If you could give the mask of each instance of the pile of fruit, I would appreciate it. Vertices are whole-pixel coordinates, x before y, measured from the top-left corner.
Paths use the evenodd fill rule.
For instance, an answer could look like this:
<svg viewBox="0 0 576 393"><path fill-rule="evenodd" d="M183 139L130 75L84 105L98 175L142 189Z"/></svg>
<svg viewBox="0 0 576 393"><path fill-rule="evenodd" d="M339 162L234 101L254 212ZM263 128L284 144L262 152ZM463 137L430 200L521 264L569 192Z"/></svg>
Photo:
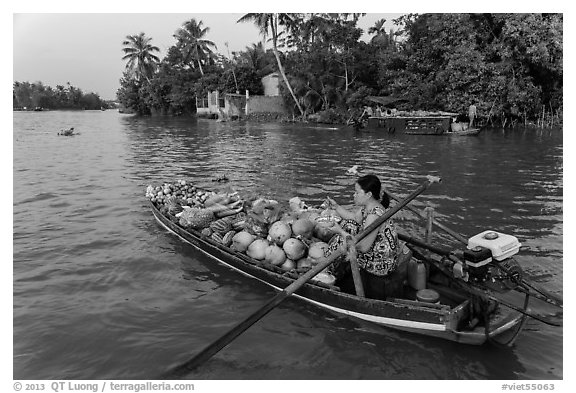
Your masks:
<svg viewBox="0 0 576 393"><path fill-rule="evenodd" d="M167 218L184 228L197 230L203 238L208 238L233 250L244 254L264 265L274 266L283 270L302 273L310 269L317 264L335 233L332 229L333 223L341 220L334 212L323 205L317 208L309 207L297 197L290 199L288 207L283 207L275 200L260 198L250 201L243 200L237 193L219 193L203 190L184 180L179 180L172 183L165 183L160 186L147 186L146 195Z"/></svg>

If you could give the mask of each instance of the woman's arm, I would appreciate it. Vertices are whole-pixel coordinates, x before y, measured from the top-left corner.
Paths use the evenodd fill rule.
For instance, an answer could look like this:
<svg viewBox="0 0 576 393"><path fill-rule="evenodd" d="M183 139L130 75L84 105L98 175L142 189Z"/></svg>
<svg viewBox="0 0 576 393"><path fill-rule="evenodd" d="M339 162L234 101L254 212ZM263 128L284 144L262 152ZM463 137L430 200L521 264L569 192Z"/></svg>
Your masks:
<svg viewBox="0 0 576 393"><path fill-rule="evenodd" d="M368 252L373 245L379 231L380 227L374 230L358 243L357 242L356 247L357 251L362 252ZM372 224L379 216L375 214L370 214L366 219L363 230Z"/></svg>
<svg viewBox="0 0 576 393"><path fill-rule="evenodd" d="M358 221L359 213L358 211L354 212L346 209L337 204L332 198L328 197L327 198L327 199L331 208L335 210L338 215L344 219L355 220L360 223L362 221Z"/></svg>

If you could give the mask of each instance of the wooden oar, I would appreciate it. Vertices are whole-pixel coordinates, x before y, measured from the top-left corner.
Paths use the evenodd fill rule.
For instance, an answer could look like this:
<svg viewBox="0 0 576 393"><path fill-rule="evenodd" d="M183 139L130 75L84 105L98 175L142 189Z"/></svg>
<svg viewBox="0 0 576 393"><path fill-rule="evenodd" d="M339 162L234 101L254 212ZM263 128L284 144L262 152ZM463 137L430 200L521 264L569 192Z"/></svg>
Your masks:
<svg viewBox="0 0 576 393"><path fill-rule="evenodd" d="M355 292L357 296L362 298L365 297L365 293L360 271L359 266L357 260L357 253L355 245L352 245L348 250L348 259L350 263L351 273L352 273L353 281L355 288Z"/></svg>
<svg viewBox="0 0 576 393"><path fill-rule="evenodd" d="M267 303L208 346L190 360L174 368L164 375L161 379L171 379L183 377L208 360L214 355L230 343L237 337L297 290L312 278L332 263L336 259L344 254L344 252L336 252L324 261L318 264L295 281L274 297Z"/></svg>
<svg viewBox="0 0 576 393"><path fill-rule="evenodd" d="M421 254L422 259L433 264L456 283L464 290L474 295L484 297L510 308L522 314L530 317L549 325L558 327L563 325L561 323L555 322L538 315L526 311L512 304L497 298L485 290L472 285L471 283L465 283L455 278L448 272L447 272L445 267L432 261ZM431 245L423 241L411 237L402 233L398 233L399 239L422 248L427 249L439 255L447 257L457 262L457 258L452 253L452 252L443 248Z"/></svg>
<svg viewBox="0 0 576 393"><path fill-rule="evenodd" d="M523 277L521 283L539 293L542 296L531 294L535 297L541 300L558 307L563 308L563 299L551 293L535 283ZM466 245L468 244L468 239L434 219L431 221L436 226L462 243ZM423 212L416 209L409 205L405 207L420 218L425 220L426 216ZM399 200L397 197L388 192L389 197L397 201ZM494 260L495 263L499 265L498 261Z"/></svg>
<svg viewBox="0 0 576 393"><path fill-rule="evenodd" d="M177 366L161 376L161 379L171 379L180 378L188 374L211 358L214 355L230 343L237 337L310 280L333 262L345 252L335 252L314 267L275 296L267 303L204 349L191 359L184 363ZM408 203L415 198L425 190L433 183L442 181L439 177L427 176L427 180L414 191L382 216L378 218L367 228L346 243L351 245L356 244L367 236L400 210Z"/></svg>

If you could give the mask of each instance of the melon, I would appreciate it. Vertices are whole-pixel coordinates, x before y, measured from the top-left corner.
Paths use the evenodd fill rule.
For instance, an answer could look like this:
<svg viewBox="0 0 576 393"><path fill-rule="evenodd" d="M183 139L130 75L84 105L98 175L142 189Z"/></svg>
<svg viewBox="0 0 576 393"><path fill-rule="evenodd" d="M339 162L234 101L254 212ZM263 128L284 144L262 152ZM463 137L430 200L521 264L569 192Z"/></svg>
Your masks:
<svg viewBox="0 0 576 393"><path fill-rule="evenodd" d="M247 255L254 259L260 260L264 260L266 250L269 245L268 240L259 238L253 241L248 247L246 251Z"/></svg>
<svg viewBox="0 0 576 393"><path fill-rule="evenodd" d="M284 263L280 266L282 270L288 271L292 270L296 268L296 264L293 260L289 259L286 259Z"/></svg>
<svg viewBox="0 0 576 393"><path fill-rule="evenodd" d="M275 221L271 226L268 231L268 235L273 242L279 246L282 246L285 241L291 237L292 231L290 227L286 222L280 221Z"/></svg>
<svg viewBox="0 0 576 393"><path fill-rule="evenodd" d="M233 236L231 248L234 250L241 252L245 252L249 246L254 240L254 236L246 231L242 231L237 233Z"/></svg>
<svg viewBox="0 0 576 393"><path fill-rule="evenodd" d="M286 258L286 254L282 248L275 244L271 244L266 248L265 252L265 256L264 260L276 266L280 266L285 262Z"/></svg>
<svg viewBox="0 0 576 393"><path fill-rule="evenodd" d="M301 236L305 238L311 238L312 236L315 225L313 222L305 218L301 218L297 220L292 224L292 231L294 236Z"/></svg>
<svg viewBox="0 0 576 393"><path fill-rule="evenodd" d="M306 251L306 246L303 242L299 240L294 238L289 238L291 239L286 240L283 245L283 249L289 259L296 260L300 259L305 255Z"/></svg>

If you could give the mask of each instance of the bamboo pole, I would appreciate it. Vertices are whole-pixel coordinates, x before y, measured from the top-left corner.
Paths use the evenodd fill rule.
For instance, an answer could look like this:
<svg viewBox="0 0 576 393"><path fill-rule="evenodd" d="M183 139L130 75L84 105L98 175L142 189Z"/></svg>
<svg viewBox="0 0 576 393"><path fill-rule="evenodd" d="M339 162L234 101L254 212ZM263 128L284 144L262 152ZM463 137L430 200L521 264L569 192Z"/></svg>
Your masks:
<svg viewBox="0 0 576 393"><path fill-rule="evenodd" d="M425 237L427 243L431 243L432 239L433 229L432 227L434 219L434 210L432 207L428 206L424 209L424 211L427 220L426 224L426 228Z"/></svg>

